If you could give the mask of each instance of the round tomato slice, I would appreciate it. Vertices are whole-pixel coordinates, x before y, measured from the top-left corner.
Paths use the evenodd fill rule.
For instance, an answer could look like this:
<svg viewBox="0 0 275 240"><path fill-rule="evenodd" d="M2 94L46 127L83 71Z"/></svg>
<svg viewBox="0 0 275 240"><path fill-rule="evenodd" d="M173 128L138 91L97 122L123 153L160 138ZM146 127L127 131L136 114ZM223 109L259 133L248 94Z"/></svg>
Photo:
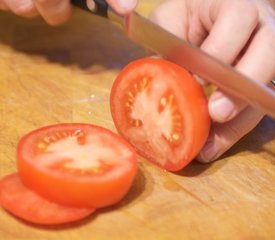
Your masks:
<svg viewBox="0 0 275 240"><path fill-rule="evenodd" d="M25 186L22 182L17 172L5 177L0 180L0 205L8 211L14 215L20 218L33 223L49 225L54 224L61 224L76 221L88 216L96 209L75 208L63 206L47 200L38 195Z"/></svg>
<svg viewBox="0 0 275 240"><path fill-rule="evenodd" d="M188 164L196 155L205 143L209 132L210 124L210 119L207 106L207 99L202 88L192 76L191 74L182 68L170 62L160 59L146 58L133 61L123 69L116 79L112 87L110 103L112 116L118 132L135 147L139 154L165 169L172 171L178 171Z"/></svg>
<svg viewBox="0 0 275 240"><path fill-rule="evenodd" d="M70 123L64 123L55 125L43 127L27 134L19 141L17 151L17 163L20 176L24 184L42 196L61 204L76 207L96 208L103 207L114 204L121 200L128 191L132 183L137 171L137 163L135 150L123 139L109 130L96 126L88 124Z"/></svg>

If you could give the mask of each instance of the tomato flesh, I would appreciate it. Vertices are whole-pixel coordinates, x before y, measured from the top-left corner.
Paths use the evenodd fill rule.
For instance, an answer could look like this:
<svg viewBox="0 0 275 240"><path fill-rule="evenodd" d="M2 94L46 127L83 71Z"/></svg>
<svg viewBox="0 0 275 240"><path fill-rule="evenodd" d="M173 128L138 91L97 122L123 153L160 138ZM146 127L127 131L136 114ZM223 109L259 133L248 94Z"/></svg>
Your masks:
<svg viewBox="0 0 275 240"><path fill-rule="evenodd" d="M207 100L202 88L195 80L192 75L182 68L172 63L161 59L145 58L132 62L121 71L114 83L111 92L111 111L114 122L120 134L135 147L139 154L156 164L170 171L177 171L181 169L185 166L193 159L204 144L208 136L210 125L210 119L207 106Z"/></svg>
<svg viewBox="0 0 275 240"><path fill-rule="evenodd" d="M43 198L37 194L26 187L22 182L17 172L4 177L0 181L0 205L8 211L14 215L20 218L33 223L38 224L48 225L55 224L61 224L76 221L88 216L96 209L75 208L63 206Z"/></svg>
<svg viewBox="0 0 275 240"><path fill-rule="evenodd" d="M83 207L87 208L94 207L98 208L108 206L116 203L123 198L128 191L133 181L137 171L137 167L136 154L134 150L127 142L117 135L106 129L94 125L74 123L68 124L64 123L45 127L36 130L26 135L19 141L17 151L17 165L22 180L24 184L39 194L60 204L76 207Z"/></svg>

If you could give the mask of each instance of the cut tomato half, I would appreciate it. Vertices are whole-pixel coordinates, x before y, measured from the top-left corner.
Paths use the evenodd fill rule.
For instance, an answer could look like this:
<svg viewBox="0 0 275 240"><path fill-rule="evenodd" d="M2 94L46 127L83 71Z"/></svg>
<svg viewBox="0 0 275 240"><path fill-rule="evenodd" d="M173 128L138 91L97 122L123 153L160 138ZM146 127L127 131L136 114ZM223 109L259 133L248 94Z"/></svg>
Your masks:
<svg viewBox="0 0 275 240"><path fill-rule="evenodd" d="M97 208L111 205L116 203L123 198L128 191L133 181L137 171L137 163L135 150L123 139L109 130L96 126L88 124L70 123L63 123L44 127L31 132L26 135L19 141L17 151L17 164L21 179L25 185L42 196L63 205L88 208L93 207Z"/></svg>
<svg viewBox="0 0 275 240"><path fill-rule="evenodd" d="M20 218L33 223L38 224L48 225L55 224L61 224L76 221L84 218L91 214L96 209L75 208L63 206L47 200L38 195L34 192L27 188L22 182L18 174L19 173L15 173L4 177L0 180L0 205L8 211L14 215Z"/></svg>
<svg viewBox="0 0 275 240"><path fill-rule="evenodd" d="M209 132L210 124L210 118L208 112L207 99L202 88L192 76L191 74L184 69L170 62L160 59L146 58L133 61L123 69L118 76L115 81L112 88L110 102L112 116L117 129L120 134L135 147L139 154L165 169L172 171L178 171L188 164L196 155L205 143Z"/></svg>

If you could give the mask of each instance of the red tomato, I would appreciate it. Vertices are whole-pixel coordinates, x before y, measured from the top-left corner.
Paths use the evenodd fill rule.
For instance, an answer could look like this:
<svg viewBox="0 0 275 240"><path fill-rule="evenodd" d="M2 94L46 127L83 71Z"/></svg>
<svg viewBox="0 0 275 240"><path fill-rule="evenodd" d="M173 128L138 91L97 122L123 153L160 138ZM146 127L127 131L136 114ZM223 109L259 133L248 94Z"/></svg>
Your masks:
<svg viewBox="0 0 275 240"><path fill-rule="evenodd" d="M110 100L112 116L119 133L135 147L139 154L156 164L170 171L176 171L181 169L189 163L196 155L205 143L209 132L210 124L210 119L207 106L207 99L202 88L192 76L192 75L182 68L170 62L160 59L147 58L140 59L131 63L123 69L116 79L112 87Z"/></svg>
<svg viewBox="0 0 275 240"><path fill-rule="evenodd" d="M74 123L68 124L64 123L41 128L29 133L22 138L19 142L17 150L17 163L19 172L22 180L25 185L42 196L58 203L74 207L97 208L114 204L121 200L128 191L132 183L137 171L137 167L136 154L134 150L127 142L117 135L106 129L88 124L82 124Z"/></svg>
<svg viewBox="0 0 275 240"><path fill-rule="evenodd" d="M22 182L18 174L14 173L5 177L0 180L0 205L4 207L8 211L14 215L18 217L33 223L40 224L58 224L70 222L74 221L79 220L91 214L96 209L74 208L68 207L56 204L56 203L46 200L27 188Z"/></svg>

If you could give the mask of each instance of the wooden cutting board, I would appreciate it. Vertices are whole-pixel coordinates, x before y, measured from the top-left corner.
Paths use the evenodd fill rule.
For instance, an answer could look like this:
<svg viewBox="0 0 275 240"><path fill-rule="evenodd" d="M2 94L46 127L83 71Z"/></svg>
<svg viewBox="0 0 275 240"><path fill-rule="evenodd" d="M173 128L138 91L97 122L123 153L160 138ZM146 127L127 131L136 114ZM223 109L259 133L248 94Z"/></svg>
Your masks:
<svg viewBox="0 0 275 240"><path fill-rule="evenodd" d="M0 240L79 240L164 239L239 239L243 240L260 239L275 239L275 122L266 117L257 128L238 143L219 161L206 165L194 162L177 174L166 172L148 163L139 157L139 173L129 193L121 203L111 208L99 210L95 214L80 222L56 227L40 227L20 221L0 208ZM18 139L27 132L43 125L62 122L84 122L97 124L115 131L109 110L109 94L112 83L119 70L128 62L145 55L144 50L127 40L121 32L110 23L80 11L74 11L72 19L64 26L55 28L47 26L42 20L26 20L3 12L0 16L0 177L15 171L15 150ZM160 1L154 0L145 0L140 2L139 11L146 14Z"/></svg>

